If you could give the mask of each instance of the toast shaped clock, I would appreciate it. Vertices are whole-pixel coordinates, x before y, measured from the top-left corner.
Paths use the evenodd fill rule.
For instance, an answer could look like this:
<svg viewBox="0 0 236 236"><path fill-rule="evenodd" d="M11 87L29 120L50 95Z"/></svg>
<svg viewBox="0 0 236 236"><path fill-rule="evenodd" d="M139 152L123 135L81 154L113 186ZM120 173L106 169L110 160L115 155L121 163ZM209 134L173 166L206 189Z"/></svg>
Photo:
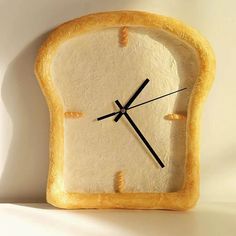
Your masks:
<svg viewBox="0 0 236 236"><path fill-rule="evenodd" d="M91 208L161 209L184 210L194 206L199 196L199 127L202 105L214 78L215 62L212 51L207 41L195 30L172 18L144 12L127 11L91 14L62 24L51 33L40 49L35 63L35 73L47 101L50 113L50 159L47 190L47 201L57 207L70 209Z"/></svg>

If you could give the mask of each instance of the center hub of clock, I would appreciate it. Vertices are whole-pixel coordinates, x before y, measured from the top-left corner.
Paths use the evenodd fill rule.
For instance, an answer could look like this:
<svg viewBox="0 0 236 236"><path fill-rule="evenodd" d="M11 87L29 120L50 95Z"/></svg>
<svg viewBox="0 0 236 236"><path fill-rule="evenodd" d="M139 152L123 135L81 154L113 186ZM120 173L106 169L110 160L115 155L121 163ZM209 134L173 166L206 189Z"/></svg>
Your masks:
<svg viewBox="0 0 236 236"><path fill-rule="evenodd" d="M126 111L125 108L123 108L120 110L123 115Z"/></svg>

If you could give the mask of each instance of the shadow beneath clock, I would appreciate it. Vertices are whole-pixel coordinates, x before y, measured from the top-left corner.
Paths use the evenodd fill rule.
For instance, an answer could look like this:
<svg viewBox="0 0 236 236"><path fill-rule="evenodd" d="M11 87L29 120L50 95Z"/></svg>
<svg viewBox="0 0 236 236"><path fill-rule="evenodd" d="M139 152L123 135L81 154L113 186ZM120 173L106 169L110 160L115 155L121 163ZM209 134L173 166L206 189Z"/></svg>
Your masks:
<svg viewBox="0 0 236 236"><path fill-rule="evenodd" d="M206 204L201 204L192 210L184 212L156 210L71 210L62 210L51 207L46 207L44 203L42 209L38 206L26 204L18 204L14 207L9 207L8 213L25 220L32 220L44 228L46 226L51 227L61 233L76 235L80 234L87 235L161 235L234 235L236 231L234 220L236 216L236 213L231 204L213 203L204 203Z"/></svg>
<svg viewBox="0 0 236 236"><path fill-rule="evenodd" d="M38 37L26 46L8 66L5 73L1 91L2 95L2 100L9 115L12 125L12 130L6 131L11 133L11 142L8 151L8 153L3 172L0 178L0 202L27 202L32 201L34 202L45 201L45 195L47 171L48 167L48 146L49 116L46 103L41 92L37 81L34 75L34 63L37 52L41 44L46 39L46 33Z"/></svg>

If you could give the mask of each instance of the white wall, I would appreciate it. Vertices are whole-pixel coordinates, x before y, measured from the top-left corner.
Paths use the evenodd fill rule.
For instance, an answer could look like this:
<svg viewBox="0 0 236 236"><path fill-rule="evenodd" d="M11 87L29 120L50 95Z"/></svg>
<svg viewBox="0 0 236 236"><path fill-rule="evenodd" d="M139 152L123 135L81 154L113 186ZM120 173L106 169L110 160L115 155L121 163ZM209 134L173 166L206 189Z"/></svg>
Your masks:
<svg viewBox="0 0 236 236"><path fill-rule="evenodd" d="M149 0L112 0L43 0L39 1L35 0L0 0L0 27L1 31L0 42L0 85L1 89L0 112L0 201L41 201L45 199L46 180L48 161L48 135L49 119L46 105L33 74L33 64L37 49L44 39L47 32L60 23L85 14L94 12L126 9L150 11L177 18L198 29L212 43L217 59L217 74L216 79L205 106L202 123L201 158L201 201L235 201L236 197L236 124L235 120L236 112L236 79L234 55L236 54L236 16L235 11L236 3L232 0Z"/></svg>

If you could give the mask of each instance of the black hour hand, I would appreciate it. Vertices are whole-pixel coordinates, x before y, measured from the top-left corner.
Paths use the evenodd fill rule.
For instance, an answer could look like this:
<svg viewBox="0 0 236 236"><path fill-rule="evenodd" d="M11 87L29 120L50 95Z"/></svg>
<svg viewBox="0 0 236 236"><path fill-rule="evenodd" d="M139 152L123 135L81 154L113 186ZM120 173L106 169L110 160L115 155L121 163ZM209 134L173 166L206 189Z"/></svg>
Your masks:
<svg viewBox="0 0 236 236"><path fill-rule="evenodd" d="M141 92L148 83L149 81L149 79L146 79L138 89L129 100L125 106L124 105L124 109L126 109L126 111L129 107ZM122 112L118 112L120 113L115 117L114 121L117 122L118 122L118 121L121 117L123 114Z"/></svg>
<svg viewBox="0 0 236 236"><path fill-rule="evenodd" d="M120 109L121 113L124 114L124 115L127 119L131 125L143 142L148 149L151 153L155 159L161 167L161 168L165 167L163 163L158 156L149 143L138 128L133 121L126 111L124 107L122 106L118 100L115 101L115 102Z"/></svg>

